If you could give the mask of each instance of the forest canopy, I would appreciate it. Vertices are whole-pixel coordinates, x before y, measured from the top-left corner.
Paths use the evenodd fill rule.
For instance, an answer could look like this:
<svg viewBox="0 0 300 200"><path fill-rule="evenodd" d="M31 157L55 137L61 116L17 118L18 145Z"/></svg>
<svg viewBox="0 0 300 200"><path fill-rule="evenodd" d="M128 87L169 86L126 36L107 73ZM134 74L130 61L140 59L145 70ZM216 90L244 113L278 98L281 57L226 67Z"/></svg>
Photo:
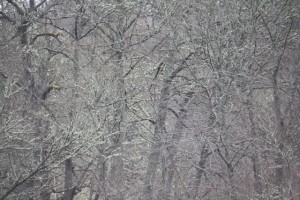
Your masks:
<svg viewBox="0 0 300 200"><path fill-rule="evenodd" d="M214 200L300 200L300 54L300 1L296 0L1 0L0 8L0 200Z"/></svg>

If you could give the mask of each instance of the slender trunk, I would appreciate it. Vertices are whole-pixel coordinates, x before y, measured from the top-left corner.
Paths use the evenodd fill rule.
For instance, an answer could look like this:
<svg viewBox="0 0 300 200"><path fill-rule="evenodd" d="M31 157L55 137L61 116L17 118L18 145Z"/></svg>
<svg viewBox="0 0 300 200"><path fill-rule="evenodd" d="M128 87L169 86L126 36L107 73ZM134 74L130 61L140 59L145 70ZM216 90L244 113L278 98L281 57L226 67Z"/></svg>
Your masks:
<svg viewBox="0 0 300 200"><path fill-rule="evenodd" d="M224 148L224 156L218 148L218 152L220 156L226 165L226 169L228 174L229 184L230 191L228 191L231 200L237 200L237 188L233 179L234 177L234 167L235 167L237 163L234 163L234 162L231 157L230 153L226 144L223 140L222 137L222 135L220 135L220 138L221 146L225 147ZM226 93L225 95L225 97L223 102L221 102L220 109L220 116L219 114L220 119L220 123L219 125L221 134L226 132L226 119L225 108L226 100L228 97Z"/></svg>
<svg viewBox="0 0 300 200"><path fill-rule="evenodd" d="M124 166L122 152L123 154L123 140L124 134L122 133L121 124L124 118L125 104L124 100L125 96L125 83L123 77L122 79L123 73L123 68L122 59L123 57L122 52L117 52L116 68L116 83L115 96L117 99L114 104L115 112L114 110L114 115L112 131L112 136L111 140L114 147L115 145L115 153L117 154L112 157L110 173L110 179L111 183L109 184L117 191L112 195L112 200L121 200L124 198L124 194L123 188L124 184L123 170Z"/></svg>
<svg viewBox="0 0 300 200"><path fill-rule="evenodd" d="M190 54L182 60L182 64L173 70L172 69L175 60L173 51L169 51L169 57L168 64L172 64L170 66L166 66L164 76L164 80L163 82L157 109L156 121L154 129L154 135L153 140L151 144L148 165L146 168L146 175L144 181L144 186L141 197L138 199L143 200L153 200L153 185L161 154L162 148L166 141L167 136L166 135L167 131L166 130L166 122L168 106L168 102L170 95L170 88L173 80L177 75L179 73L186 68L185 61L193 54Z"/></svg>
<svg viewBox="0 0 300 200"><path fill-rule="evenodd" d="M74 168L72 158L69 158L65 160L65 187L64 200L72 200L75 195L75 187L73 182L73 178L74 174L73 169ZM77 47L78 49L78 41L76 41L75 44L74 57L73 76L74 85L75 87L77 83L78 84L79 74L78 76L79 70L79 53ZM76 112L73 112L76 110L78 95L78 94L76 87L72 88L72 96L74 100L73 100L69 114L70 120L70 121L74 121L76 116L75 117Z"/></svg>
<svg viewBox="0 0 300 200"><path fill-rule="evenodd" d="M260 160L257 154L259 152L255 151L253 156L251 157L252 165L254 176L254 189L257 195L257 199L260 200L264 199L263 198L262 196L263 190L263 186L261 176L261 169Z"/></svg>
<svg viewBox="0 0 300 200"><path fill-rule="evenodd" d="M255 148L253 153L251 157L252 164L254 176L254 189L257 195L258 200L262 200L263 187L261 175L261 168L259 154L258 150ZM256 126L255 122L254 122L253 103L252 105L253 97L252 90L250 89L247 99L247 103L248 113L250 124L250 134L252 138L257 139Z"/></svg>
<svg viewBox="0 0 300 200"><path fill-rule="evenodd" d="M146 174L144 182L144 188L140 200L152 200L153 198L153 185L155 178L155 176L158 166L161 153L162 142L161 138L165 136L166 132L165 125L167 113L167 104L170 93L170 81L166 80L165 80L163 84L163 87L159 101L157 119L156 117L156 122L154 130L154 137L150 148L150 152L148 165L146 169Z"/></svg>
<svg viewBox="0 0 300 200"><path fill-rule="evenodd" d="M192 187L192 191L189 193L192 195L192 199L195 200L198 198L198 189L200 185L202 176L204 173L205 165L210 154L209 148L208 148L207 144L203 144L201 151L200 159L196 168L196 174L193 186Z"/></svg>
<svg viewBox="0 0 300 200"><path fill-rule="evenodd" d="M273 108L275 113L276 121L275 120L277 131L276 140L278 147L275 159L274 160L276 165L275 172L275 176L274 180L275 188L273 195L274 199L278 199L282 200L283 198L283 192L284 172L284 160L282 156L282 153L284 149L284 142L283 144L284 138L284 122L281 110L280 100L279 95L279 91L277 83L277 77L279 70L279 64L275 69L273 75L273 95L274 101L273 99L274 108Z"/></svg>
<svg viewBox="0 0 300 200"><path fill-rule="evenodd" d="M65 191L64 195L63 200L73 200L73 198L75 195L75 187L73 185L73 166L72 159L67 159L65 162Z"/></svg>
<svg viewBox="0 0 300 200"><path fill-rule="evenodd" d="M187 109L185 108L188 103L192 97L194 93L190 92L184 98L180 104L180 111L179 111L177 120L175 124L175 132L172 137L171 140L165 145L168 145L167 150L165 171L163 179L164 184L160 192L159 193L159 197L164 200L167 200L172 199L172 186L176 164L174 159L177 153L177 149L176 144L178 144L183 136L183 132L185 127L184 122L187 116Z"/></svg>
<svg viewBox="0 0 300 200"><path fill-rule="evenodd" d="M99 194L101 194L102 198L105 200L107 200L107 184L106 180L107 172L107 168L105 160L103 157L100 157L98 162L97 167L99 175L99 184L97 190L97 192L96 197L97 195L99 199Z"/></svg>
<svg viewBox="0 0 300 200"><path fill-rule="evenodd" d="M294 101L296 101L295 112L294 110L295 113L300 112L299 99L298 100L294 100L295 93L299 92L298 93L298 95L300 95L299 86L298 88L300 81L300 68L299 70L300 62L300 40L298 39L296 43L296 45L293 55L295 68L294 75L294 84L293 95L291 99L291 103L290 104L294 103ZM299 199L300 200L300 173L299 175L300 169L299 165L296 167L298 168L298 172L296 176L293 178L297 179L295 188L294 193L298 195L294 195L295 197L295 199ZM300 29L300 20L299 16L297 17L295 17L293 21L293 28L295 31L299 31ZM299 163L300 159L300 150L299 139L294 142L296 143L295 145L297 160ZM298 13L300 10L300 3L299 1L295 1L295 7L297 7Z"/></svg>
<svg viewBox="0 0 300 200"><path fill-rule="evenodd" d="M139 199L142 200L153 200L153 184L155 181L155 177L156 173L159 163L162 151L162 147L166 137L166 125L167 111L168 107L167 106L170 94L170 88L173 78L184 68L178 68L171 73L169 68L166 68L164 76L164 79L159 99L158 104L157 110L156 121L154 129L154 133L152 141L150 148L149 160L146 169L146 173L144 181L144 187L141 195ZM173 54L174 53L170 52L170 58L169 62L172 63Z"/></svg>

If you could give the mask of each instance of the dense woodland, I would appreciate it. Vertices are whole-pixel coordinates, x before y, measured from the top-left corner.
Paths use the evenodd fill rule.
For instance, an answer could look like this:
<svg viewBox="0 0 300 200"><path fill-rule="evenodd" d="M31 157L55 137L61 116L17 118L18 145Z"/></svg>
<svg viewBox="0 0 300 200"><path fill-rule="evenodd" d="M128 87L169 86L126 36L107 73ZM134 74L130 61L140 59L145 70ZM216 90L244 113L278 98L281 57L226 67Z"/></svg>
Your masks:
<svg viewBox="0 0 300 200"><path fill-rule="evenodd" d="M300 200L300 14L300 0L1 0L0 11L0 200Z"/></svg>

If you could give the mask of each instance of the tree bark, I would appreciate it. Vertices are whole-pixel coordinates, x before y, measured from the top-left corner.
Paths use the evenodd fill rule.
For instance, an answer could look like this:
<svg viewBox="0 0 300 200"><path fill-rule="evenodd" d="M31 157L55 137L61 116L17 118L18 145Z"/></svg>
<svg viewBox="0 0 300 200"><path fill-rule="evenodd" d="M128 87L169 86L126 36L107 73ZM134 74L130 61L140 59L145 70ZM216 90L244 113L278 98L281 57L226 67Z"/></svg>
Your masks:
<svg viewBox="0 0 300 200"><path fill-rule="evenodd" d="M160 191L158 195L158 199L160 199L167 200L172 199L172 187L174 175L174 173L176 169L176 164L174 159L177 153L177 145L180 141L183 135L184 127L185 129L184 121L187 117L187 111L186 107L192 97L194 93L192 92L188 92L180 104L180 110L178 114L178 118L177 118L174 129L175 129L175 133L172 136L171 140L166 143L165 146L167 146L166 150L167 149L165 161L166 162L165 171L163 174L166 177L163 177L163 186Z"/></svg>
<svg viewBox="0 0 300 200"><path fill-rule="evenodd" d="M72 159L67 159L65 162L65 190L66 190L64 194L63 200L73 200L73 198L75 195L75 187L73 185L73 166Z"/></svg>
<svg viewBox="0 0 300 200"><path fill-rule="evenodd" d="M262 200L263 187L261 173L261 166L260 161L259 152L256 147L254 147L254 151L252 155L251 156L252 165L254 176L254 189L257 195L258 200ZM248 113L250 124L250 134L252 138L254 138L255 141L257 141L256 125L254 121L253 104L253 96L252 89L250 89L247 99L247 105Z"/></svg>
<svg viewBox="0 0 300 200"><path fill-rule="evenodd" d="M150 153L149 158L148 165L146 169L146 173L144 183L144 188L140 200L152 200L153 198L153 184L155 180L155 176L158 166L161 153L162 143L162 137L164 137L166 133L165 122L166 124L167 108L167 103L169 98L170 92L170 81L171 80L167 79L164 82L159 101L158 109L158 113L156 118L156 122L154 130L154 136L150 149Z"/></svg>
<svg viewBox="0 0 300 200"><path fill-rule="evenodd" d="M208 148L207 144L203 144L201 151L200 159L196 168L196 174L195 178L194 183L192 186L192 191L191 189L190 195L191 195L193 200L199 199L198 198L198 191L201 181L202 176L204 173L205 165L207 161L207 159L210 154L209 148Z"/></svg>
<svg viewBox="0 0 300 200"><path fill-rule="evenodd" d="M275 161L275 176L274 180L275 188L273 195L274 199L278 199L283 200L283 196L284 168L284 160L282 156L282 155L284 148L284 136L285 132L284 121L281 110L280 100L279 93L278 82L277 84L278 79L279 65L281 63L276 63L278 64L275 68L274 72L273 73L273 101L274 107L273 107L276 119L275 124L276 122L276 140L278 147L274 161Z"/></svg>
<svg viewBox="0 0 300 200"><path fill-rule="evenodd" d="M153 186L161 155L162 148L165 141L166 135L166 122L168 106L169 96L170 98L170 89L172 81L181 70L184 68L180 66L171 72L170 66L165 66L170 68L166 68L164 75L164 79L163 81L157 108L156 121L155 120L154 132L150 149L148 164L146 168L146 172L144 182L143 190L141 195L139 199L142 200L154 200L154 195ZM174 57L173 52L169 52L169 64L174 64L173 57Z"/></svg>
<svg viewBox="0 0 300 200"><path fill-rule="evenodd" d="M116 68L116 80L115 91L116 91L114 96L117 98L114 104L114 109L115 109L114 113L113 126L111 131L112 135L111 141L116 150L115 153L117 154L112 157L110 173L110 177L111 185L117 191L112 195L112 200L122 200L124 197L123 191L124 181L123 170L124 166L123 159L123 144L124 134L122 133L121 124L123 120L125 109L124 101L125 96L125 92L124 79L122 78L123 74L123 68L122 59L123 57L121 52L117 52Z"/></svg>

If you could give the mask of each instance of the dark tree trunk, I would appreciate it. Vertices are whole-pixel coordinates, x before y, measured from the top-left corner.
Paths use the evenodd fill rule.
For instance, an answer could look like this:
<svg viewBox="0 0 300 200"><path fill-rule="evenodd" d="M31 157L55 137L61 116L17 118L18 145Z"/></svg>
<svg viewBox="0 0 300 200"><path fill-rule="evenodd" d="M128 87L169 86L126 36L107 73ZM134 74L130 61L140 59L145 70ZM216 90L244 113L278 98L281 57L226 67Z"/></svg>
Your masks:
<svg viewBox="0 0 300 200"><path fill-rule="evenodd" d="M74 196L75 196L75 188L73 184L73 166L72 159L67 159L65 162L65 192L63 198L63 200L73 200Z"/></svg>

